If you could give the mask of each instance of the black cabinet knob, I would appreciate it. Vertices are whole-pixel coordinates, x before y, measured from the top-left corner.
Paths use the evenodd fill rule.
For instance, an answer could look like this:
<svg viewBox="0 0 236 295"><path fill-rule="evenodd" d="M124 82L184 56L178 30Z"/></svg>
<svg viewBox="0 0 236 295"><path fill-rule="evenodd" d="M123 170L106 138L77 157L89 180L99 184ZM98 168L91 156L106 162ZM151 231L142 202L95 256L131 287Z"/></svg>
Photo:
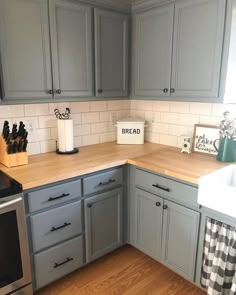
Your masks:
<svg viewBox="0 0 236 295"><path fill-rule="evenodd" d="M100 95L103 91L102 89L98 89L97 91Z"/></svg>
<svg viewBox="0 0 236 295"><path fill-rule="evenodd" d="M47 93L52 95L53 94L53 90L48 90Z"/></svg>
<svg viewBox="0 0 236 295"><path fill-rule="evenodd" d="M57 94L61 94L61 90L59 89L57 89L56 92Z"/></svg>
<svg viewBox="0 0 236 295"><path fill-rule="evenodd" d="M169 92L168 91L168 88L164 88L163 91L165 93Z"/></svg>
<svg viewBox="0 0 236 295"><path fill-rule="evenodd" d="M156 202L156 206L158 207L162 204L160 202Z"/></svg>
<svg viewBox="0 0 236 295"><path fill-rule="evenodd" d="M87 204L87 208L91 208L92 206L92 204Z"/></svg>
<svg viewBox="0 0 236 295"><path fill-rule="evenodd" d="M164 210L168 209L168 207L169 206L165 205L163 207Z"/></svg>
<svg viewBox="0 0 236 295"><path fill-rule="evenodd" d="M171 93L174 93L175 91L174 87L173 89L172 87L170 90Z"/></svg>

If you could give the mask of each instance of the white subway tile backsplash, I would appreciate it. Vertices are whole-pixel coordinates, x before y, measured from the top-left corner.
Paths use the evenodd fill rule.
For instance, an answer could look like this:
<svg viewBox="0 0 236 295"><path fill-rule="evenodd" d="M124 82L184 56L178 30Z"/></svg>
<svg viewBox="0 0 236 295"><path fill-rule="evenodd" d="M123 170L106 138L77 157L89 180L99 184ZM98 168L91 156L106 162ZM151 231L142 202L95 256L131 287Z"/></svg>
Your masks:
<svg viewBox="0 0 236 295"><path fill-rule="evenodd" d="M211 125L216 126L220 124L220 122L222 119L221 117L205 116L200 116L200 118L199 123L202 124L207 125Z"/></svg>
<svg viewBox="0 0 236 295"><path fill-rule="evenodd" d="M162 134L168 134L169 130L169 126L168 124L160 123L154 123L156 124L152 124L152 132Z"/></svg>
<svg viewBox="0 0 236 295"><path fill-rule="evenodd" d="M31 155L40 153L44 153L56 150L57 130L57 122L53 109L58 108L60 112L64 112L67 106L71 109L72 117L74 124L74 145L76 147L112 141L116 140L116 132L115 121L127 117L139 117L145 119L148 126L145 130L145 140L151 142L180 147L182 142L181 135L186 135L193 136L193 130L194 124L200 124L215 125L222 120L224 110L228 110L236 112L236 106L219 104L179 102L147 100L128 100L76 102L49 103L29 105L20 105L0 106L0 129L1 131L4 120L8 120L11 126L15 122L23 121L29 134L28 137L29 142L28 147L28 153Z"/></svg>
<svg viewBox="0 0 236 295"><path fill-rule="evenodd" d="M82 124L95 123L96 123L100 121L100 116L99 112L92 112L90 113L83 113L82 116Z"/></svg>
<svg viewBox="0 0 236 295"><path fill-rule="evenodd" d="M199 124L199 115L189 114L180 114L179 119L179 124L185 126L183 125L188 126L194 126L195 124Z"/></svg>
<svg viewBox="0 0 236 295"><path fill-rule="evenodd" d="M173 135L177 136L186 135L192 136L193 127L178 125L169 125L169 135Z"/></svg>
<svg viewBox="0 0 236 295"><path fill-rule="evenodd" d="M108 124L106 122L102 122L102 123L91 124L91 134L104 133L106 133L108 130Z"/></svg>
<svg viewBox="0 0 236 295"><path fill-rule="evenodd" d="M47 116L41 116L37 119L39 119L39 128L45 128L56 127L57 125L57 120L55 116L51 115Z"/></svg>
<svg viewBox="0 0 236 295"><path fill-rule="evenodd" d="M160 120L162 123L173 124L178 124L179 120L179 114L175 113L163 112L161 112L161 116Z"/></svg>
<svg viewBox="0 0 236 295"><path fill-rule="evenodd" d="M93 112L102 111L106 111L107 109L107 101L92 101L94 102L90 102L90 111Z"/></svg>
<svg viewBox="0 0 236 295"><path fill-rule="evenodd" d="M171 102L170 105L170 112L179 113L189 113L190 109L190 104L186 102Z"/></svg>
<svg viewBox="0 0 236 295"><path fill-rule="evenodd" d="M84 124L82 125L74 125L74 136L77 136L75 137L79 136L91 134L91 128L92 124Z"/></svg>
<svg viewBox="0 0 236 295"><path fill-rule="evenodd" d="M100 136L100 143L103 143L111 141L115 141L116 139L116 132L108 132L106 133L101 133Z"/></svg>
<svg viewBox="0 0 236 295"><path fill-rule="evenodd" d="M40 144L41 153L44 153L56 151L56 141L54 140L50 140L46 141L41 141Z"/></svg>
<svg viewBox="0 0 236 295"><path fill-rule="evenodd" d="M170 135L160 134L160 144L172 146L176 147L178 143L178 137L176 136Z"/></svg>
<svg viewBox="0 0 236 295"><path fill-rule="evenodd" d="M26 118L28 116L39 116L43 115L41 116L49 115L49 105L47 104L28 104L24 106L25 110L25 114Z"/></svg>
<svg viewBox="0 0 236 295"><path fill-rule="evenodd" d="M51 132L50 128L45 128L47 129L38 129L37 131L38 141L46 141L51 139Z"/></svg>
<svg viewBox="0 0 236 295"><path fill-rule="evenodd" d="M89 102L71 102L71 112L72 114L77 113L81 113L88 112L90 111L90 107Z"/></svg>
<svg viewBox="0 0 236 295"><path fill-rule="evenodd" d="M40 147L40 143L38 142L30 142L27 147L28 156L29 155L33 155L42 153L41 152Z"/></svg>
<svg viewBox="0 0 236 295"><path fill-rule="evenodd" d="M153 111L164 112L169 112L170 110L170 102L160 101L153 101Z"/></svg>
<svg viewBox="0 0 236 295"><path fill-rule="evenodd" d="M110 120L110 112L106 111L104 112L100 112L100 122L109 122Z"/></svg>
<svg viewBox="0 0 236 295"><path fill-rule="evenodd" d="M91 135L86 135L82 136L82 146L92 145L94 144L98 144L100 141L100 135L98 134L95 134Z"/></svg>
<svg viewBox="0 0 236 295"><path fill-rule="evenodd" d="M211 115L212 111L212 104L206 103L191 103L190 106L190 114L208 115Z"/></svg>
<svg viewBox="0 0 236 295"><path fill-rule="evenodd" d="M213 104L212 107L212 111L211 115L214 116L223 117L223 112L224 114L225 109L227 109L227 106L222 104Z"/></svg>

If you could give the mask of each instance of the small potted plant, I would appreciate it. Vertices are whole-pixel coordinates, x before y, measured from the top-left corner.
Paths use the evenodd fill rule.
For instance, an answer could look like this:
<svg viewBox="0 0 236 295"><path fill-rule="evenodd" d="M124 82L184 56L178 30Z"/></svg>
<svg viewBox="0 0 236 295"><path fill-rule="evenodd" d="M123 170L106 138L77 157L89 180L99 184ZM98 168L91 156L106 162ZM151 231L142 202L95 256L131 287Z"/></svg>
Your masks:
<svg viewBox="0 0 236 295"><path fill-rule="evenodd" d="M223 114L224 118L220 123L220 132L219 130L220 136L220 143L217 158L218 161L229 162L234 162L236 159L235 160L236 148L236 118L231 118L230 116L230 112L226 110Z"/></svg>

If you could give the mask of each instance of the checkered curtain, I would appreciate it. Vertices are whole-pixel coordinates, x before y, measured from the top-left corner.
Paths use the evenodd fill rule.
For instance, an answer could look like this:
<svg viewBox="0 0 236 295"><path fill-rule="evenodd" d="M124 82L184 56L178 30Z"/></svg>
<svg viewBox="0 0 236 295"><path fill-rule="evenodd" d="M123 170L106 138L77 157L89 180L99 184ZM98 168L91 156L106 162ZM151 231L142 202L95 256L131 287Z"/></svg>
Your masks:
<svg viewBox="0 0 236 295"><path fill-rule="evenodd" d="M220 222L213 219L207 218L206 225L206 230L204 243L203 260L201 282L202 287L206 289L208 295L231 295L236 294L236 227L232 227Z"/></svg>

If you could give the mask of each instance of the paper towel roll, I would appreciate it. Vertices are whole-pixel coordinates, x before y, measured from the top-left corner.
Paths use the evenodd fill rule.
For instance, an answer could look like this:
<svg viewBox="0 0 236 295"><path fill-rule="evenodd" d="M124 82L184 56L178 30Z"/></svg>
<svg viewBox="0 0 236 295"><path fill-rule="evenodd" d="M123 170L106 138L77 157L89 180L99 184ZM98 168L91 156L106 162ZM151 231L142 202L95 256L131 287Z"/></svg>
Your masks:
<svg viewBox="0 0 236 295"><path fill-rule="evenodd" d="M69 152L73 151L74 147L73 128L73 121L72 119L68 119L66 120L57 120L58 136L58 148L60 152Z"/></svg>

